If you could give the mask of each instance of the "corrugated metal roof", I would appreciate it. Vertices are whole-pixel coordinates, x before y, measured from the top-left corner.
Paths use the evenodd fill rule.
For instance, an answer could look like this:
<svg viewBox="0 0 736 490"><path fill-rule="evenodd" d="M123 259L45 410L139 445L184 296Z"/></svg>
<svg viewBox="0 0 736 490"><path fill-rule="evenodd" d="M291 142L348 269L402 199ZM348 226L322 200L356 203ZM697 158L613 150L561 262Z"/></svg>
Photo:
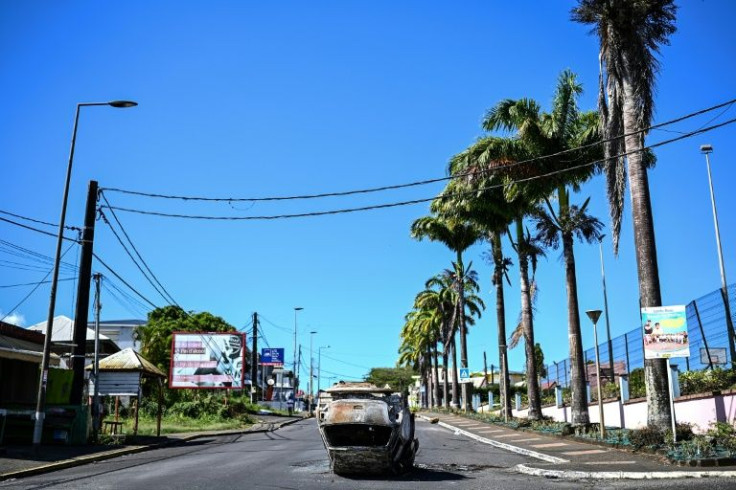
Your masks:
<svg viewBox="0 0 736 490"><path fill-rule="evenodd" d="M99 361L99 369L102 371L136 371L153 376L167 378L166 374L164 373L152 363L143 357L131 348L126 348ZM88 365L85 369L92 369L92 365Z"/></svg>

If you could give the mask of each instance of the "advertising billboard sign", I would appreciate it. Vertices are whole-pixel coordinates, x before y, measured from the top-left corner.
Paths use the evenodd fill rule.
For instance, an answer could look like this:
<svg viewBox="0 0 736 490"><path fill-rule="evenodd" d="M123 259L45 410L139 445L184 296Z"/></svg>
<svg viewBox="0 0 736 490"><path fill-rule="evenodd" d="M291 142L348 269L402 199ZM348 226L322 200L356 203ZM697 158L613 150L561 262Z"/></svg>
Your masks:
<svg viewBox="0 0 736 490"><path fill-rule="evenodd" d="M262 348L261 355L261 365L268 366L282 366L284 363L284 356L285 348Z"/></svg>
<svg viewBox="0 0 736 490"><path fill-rule="evenodd" d="M178 332L173 334L169 384L170 388L226 389L231 388L242 389L244 384L245 334L241 333L200 333Z"/></svg>
<svg viewBox="0 0 736 490"><path fill-rule="evenodd" d="M641 312L645 359L673 358L690 356L686 309L685 305L653 307L642 308Z"/></svg>

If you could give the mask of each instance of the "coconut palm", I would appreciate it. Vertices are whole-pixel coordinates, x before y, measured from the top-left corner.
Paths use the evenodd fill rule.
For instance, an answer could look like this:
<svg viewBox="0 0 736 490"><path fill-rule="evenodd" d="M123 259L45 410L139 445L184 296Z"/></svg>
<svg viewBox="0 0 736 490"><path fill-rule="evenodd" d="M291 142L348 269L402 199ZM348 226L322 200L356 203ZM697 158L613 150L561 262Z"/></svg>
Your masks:
<svg viewBox="0 0 736 490"><path fill-rule="evenodd" d="M641 307L661 306L661 299L652 211L647 172L648 163L643 151L646 128L650 126L654 108L653 95L656 75L659 69L658 53L661 46L669 44L669 38L675 31L676 7L673 0L579 0L578 6L571 11L573 20L590 26L599 39L600 80L598 103L602 129L606 138L614 138L605 146L607 186L611 214L614 251L618 251L627 172L631 198L635 245L639 282L639 298ZM665 359L645 360L645 376L647 391L648 425L662 430L667 429L671 416Z"/></svg>
<svg viewBox="0 0 736 490"><path fill-rule="evenodd" d="M463 252L480 239L480 232L472 224L454 219L447 219L436 216L428 216L415 220L411 227L411 236L417 239L427 238L432 241L439 241L456 253L456 268L457 273L456 286L458 294L458 311L460 312L458 325L461 345L461 367L468 367L467 348L467 329L465 320L464 277ZM467 385L463 384L462 389L462 409L467 411L468 403L468 396ZM452 403L457 403L456 397Z"/></svg>

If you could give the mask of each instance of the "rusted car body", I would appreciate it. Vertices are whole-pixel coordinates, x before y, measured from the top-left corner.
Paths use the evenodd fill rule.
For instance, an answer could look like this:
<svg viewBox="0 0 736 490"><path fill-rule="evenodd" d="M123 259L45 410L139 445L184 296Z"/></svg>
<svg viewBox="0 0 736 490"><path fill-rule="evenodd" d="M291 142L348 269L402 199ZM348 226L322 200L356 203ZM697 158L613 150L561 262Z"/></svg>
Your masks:
<svg viewBox="0 0 736 490"><path fill-rule="evenodd" d="M326 390L328 396L324 397L324 403L320 403L317 414L320 432L329 456L331 469L337 474L365 474L391 472L400 473L412 468L418 447L418 441L414 436L415 423L414 416L407 407L403 396L389 388L379 388L369 383L349 383L341 382Z"/></svg>

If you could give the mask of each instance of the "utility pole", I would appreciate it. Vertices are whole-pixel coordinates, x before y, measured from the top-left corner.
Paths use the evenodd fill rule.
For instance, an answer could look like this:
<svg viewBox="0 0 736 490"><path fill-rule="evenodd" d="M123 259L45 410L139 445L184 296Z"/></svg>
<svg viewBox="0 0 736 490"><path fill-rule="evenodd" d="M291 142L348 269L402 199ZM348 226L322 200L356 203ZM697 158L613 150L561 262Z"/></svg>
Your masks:
<svg viewBox="0 0 736 490"><path fill-rule="evenodd" d="M294 382L294 395L295 399L296 399L299 386L299 376L298 374L301 362L301 344L299 344L298 349L298 353L296 365L296 370L293 374L294 377L295 375Z"/></svg>
<svg viewBox="0 0 736 490"><path fill-rule="evenodd" d="M101 309L100 292L101 280L102 276L99 272L93 275L95 282L95 332L93 373L94 377L93 408L93 427L94 441L97 442L100 425L99 394L99 336L100 314Z"/></svg>
<svg viewBox="0 0 736 490"><path fill-rule="evenodd" d="M484 380L483 385L487 385L488 383L488 373L487 364L486 353L484 350L483 354L484 362Z"/></svg>
<svg viewBox="0 0 736 490"><path fill-rule="evenodd" d="M84 374L88 320L89 300L95 224L98 189L98 181L89 181L81 248L79 270L78 285L76 297L75 315L73 331L73 350L72 361L73 375L71 388L70 403L74 405L81 404L84 382Z"/></svg>
<svg viewBox="0 0 736 490"><path fill-rule="evenodd" d="M258 355L257 345L258 331L258 316L257 311L253 313L252 351L251 374L251 395L250 399L252 404L256 397L257 389Z"/></svg>

